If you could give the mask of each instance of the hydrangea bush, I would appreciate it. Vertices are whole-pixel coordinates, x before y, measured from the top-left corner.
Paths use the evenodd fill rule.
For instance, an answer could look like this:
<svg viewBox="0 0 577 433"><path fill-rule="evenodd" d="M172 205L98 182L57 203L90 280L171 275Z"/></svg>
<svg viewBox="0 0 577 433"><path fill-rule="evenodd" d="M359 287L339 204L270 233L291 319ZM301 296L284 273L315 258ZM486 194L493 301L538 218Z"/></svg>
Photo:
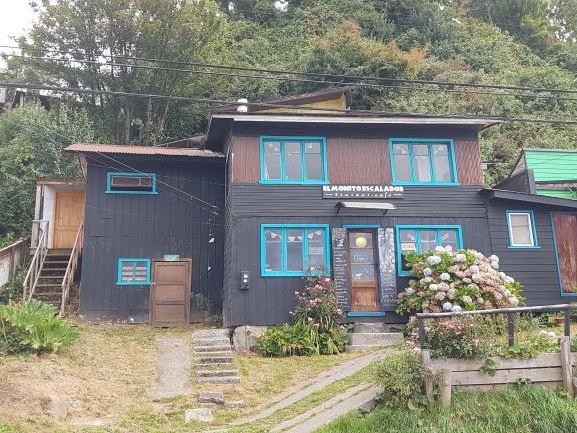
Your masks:
<svg viewBox="0 0 577 433"><path fill-rule="evenodd" d="M494 255L486 257L481 253L471 249L454 251L450 246L445 247L439 246L432 250L421 254L413 253L408 254L406 259L413 278L409 282L409 286L402 292L398 294L397 307L396 312L401 313L433 312L492 309L499 308L516 307L524 300L521 296L522 286L511 277L499 271L499 258Z"/></svg>

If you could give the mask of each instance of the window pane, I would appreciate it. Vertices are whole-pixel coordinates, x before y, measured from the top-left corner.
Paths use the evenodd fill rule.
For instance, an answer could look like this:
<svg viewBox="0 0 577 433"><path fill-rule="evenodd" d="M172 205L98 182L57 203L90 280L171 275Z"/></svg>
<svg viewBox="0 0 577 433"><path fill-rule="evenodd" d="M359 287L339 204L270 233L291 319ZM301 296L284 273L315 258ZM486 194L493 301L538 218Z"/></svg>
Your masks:
<svg viewBox="0 0 577 433"><path fill-rule="evenodd" d="M534 246L530 218L530 214L509 214L512 238L511 241L511 245L516 246Z"/></svg>
<svg viewBox="0 0 577 433"><path fill-rule="evenodd" d="M440 236L441 246L445 247L447 246L451 246L455 252L458 248L457 239L457 231L455 230L441 230L440 232Z"/></svg>
<svg viewBox="0 0 577 433"><path fill-rule="evenodd" d="M436 144L432 145L433 157L433 161L435 173L435 180L441 182L450 182L453 180L451 175L450 166L448 146L445 144Z"/></svg>
<svg viewBox="0 0 577 433"><path fill-rule="evenodd" d="M266 271L282 271L282 231L277 229L273 230L269 229L265 231L265 267Z"/></svg>
<svg viewBox="0 0 577 433"><path fill-rule="evenodd" d="M428 145L424 144L416 144L412 146L415 181L424 182L430 182L431 180L430 159L428 151Z"/></svg>
<svg viewBox="0 0 577 433"><path fill-rule="evenodd" d="M302 171L301 146L300 142L285 142L284 146L285 156L285 180L302 180Z"/></svg>
<svg viewBox="0 0 577 433"><path fill-rule="evenodd" d="M321 149L321 144L318 142L306 142L305 145L305 162L306 166L305 169L306 173L305 175L305 179L310 180L323 180L323 169Z"/></svg>
<svg viewBox="0 0 577 433"><path fill-rule="evenodd" d="M399 233L401 259L402 271L409 271L409 268L407 267L405 257L408 253L417 251L416 235L416 231L411 229L402 229Z"/></svg>
<svg viewBox="0 0 577 433"><path fill-rule="evenodd" d="M287 271L303 271L303 229L287 229L286 232L286 246L287 250L286 254L287 266Z"/></svg>
<svg viewBox="0 0 577 433"><path fill-rule="evenodd" d="M327 268L325 260L325 231L321 229L307 229L307 245L308 249L307 256L307 266L312 267L316 270L324 270Z"/></svg>
<svg viewBox="0 0 577 433"><path fill-rule="evenodd" d="M436 230L420 230L420 252L423 253L433 249L437 246L437 242L436 238L437 232Z"/></svg>
<svg viewBox="0 0 577 433"><path fill-rule="evenodd" d="M368 264L367 265L363 264L351 264L351 276L353 280L375 280L375 269L374 265Z"/></svg>
<svg viewBox="0 0 577 433"><path fill-rule="evenodd" d="M264 145L265 156L264 154L265 162L265 179L270 179L281 180L281 160L280 147L281 147L279 142L266 142Z"/></svg>
<svg viewBox="0 0 577 433"><path fill-rule="evenodd" d="M396 180L401 181L411 181L411 175L410 162L409 149L407 144L395 143L393 146L393 152L395 175Z"/></svg>
<svg viewBox="0 0 577 433"><path fill-rule="evenodd" d="M366 232L356 233L352 232L349 236L349 248L373 248L373 233L364 233Z"/></svg>

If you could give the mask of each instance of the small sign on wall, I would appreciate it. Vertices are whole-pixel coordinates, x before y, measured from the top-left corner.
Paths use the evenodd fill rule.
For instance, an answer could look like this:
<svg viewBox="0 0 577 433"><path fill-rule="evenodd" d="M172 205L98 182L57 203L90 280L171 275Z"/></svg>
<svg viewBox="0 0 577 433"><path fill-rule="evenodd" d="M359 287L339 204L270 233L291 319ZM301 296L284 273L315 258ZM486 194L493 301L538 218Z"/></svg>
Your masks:
<svg viewBox="0 0 577 433"><path fill-rule="evenodd" d="M384 185L322 185L322 195L324 199L358 198L361 199L373 198L382 199L404 199L404 186Z"/></svg>

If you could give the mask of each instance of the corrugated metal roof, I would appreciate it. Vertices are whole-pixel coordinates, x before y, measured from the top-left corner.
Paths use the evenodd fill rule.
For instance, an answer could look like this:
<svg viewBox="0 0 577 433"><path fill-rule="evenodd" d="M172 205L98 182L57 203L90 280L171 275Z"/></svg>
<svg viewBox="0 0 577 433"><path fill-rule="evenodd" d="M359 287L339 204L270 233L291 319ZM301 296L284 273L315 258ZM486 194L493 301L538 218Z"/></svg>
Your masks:
<svg viewBox="0 0 577 433"><path fill-rule="evenodd" d="M92 143L74 143L64 150L82 153L100 153L123 154L141 155L164 156L179 156L194 157L221 158L225 157L222 153L204 149L182 148L159 147L139 146L116 145Z"/></svg>

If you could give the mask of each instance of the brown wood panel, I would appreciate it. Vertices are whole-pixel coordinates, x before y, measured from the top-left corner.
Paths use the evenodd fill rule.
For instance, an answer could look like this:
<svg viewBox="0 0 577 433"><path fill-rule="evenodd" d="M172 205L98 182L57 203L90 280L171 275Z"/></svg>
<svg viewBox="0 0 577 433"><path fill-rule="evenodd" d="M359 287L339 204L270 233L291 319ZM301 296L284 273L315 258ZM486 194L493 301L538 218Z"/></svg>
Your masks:
<svg viewBox="0 0 577 433"><path fill-rule="evenodd" d="M72 248L74 244L79 227L84 217L85 191L57 191L54 217L53 248Z"/></svg>
<svg viewBox="0 0 577 433"><path fill-rule="evenodd" d="M347 230L348 266L350 286L349 290L351 311L358 312L371 312L378 311L378 267L376 261L376 244L377 240L376 233L371 230Z"/></svg>
<svg viewBox="0 0 577 433"><path fill-rule="evenodd" d="M557 213L553 215L553 220L557 250L562 289L563 293L577 293L577 214L561 213Z"/></svg>
<svg viewBox="0 0 577 433"><path fill-rule="evenodd" d="M177 326L189 323L190 315L191 269L192 262L191 259L184 259L177 261L165 261L156 259L153 264L152 281L150 293L150 324L153 326Z"/></svg>
<svg viewBox="0 0 577 433"><path fill-rule="evenodd" d="M232 159L231 182L238 183L258 183L260 180L260 166L259 137L252 136L240 137L232 137L231 143Z"/></svg>
<svg viewBox="0 0 577 433"><path fill-rule="evenodd" d="M387 184L391 182L391 171L388 153L388 149L387 138L369 138L365 139L345 138L327 138L328 175L329 183L334 184Z"/></svg>
<svg viewBox="0 0 577 433"><path fill-rule="evenodd" d="M458 181L460 185L483 185L484 183L481 155L479 145L476 140L455 140L454 145L455 161L456 159Z"/></svg>

